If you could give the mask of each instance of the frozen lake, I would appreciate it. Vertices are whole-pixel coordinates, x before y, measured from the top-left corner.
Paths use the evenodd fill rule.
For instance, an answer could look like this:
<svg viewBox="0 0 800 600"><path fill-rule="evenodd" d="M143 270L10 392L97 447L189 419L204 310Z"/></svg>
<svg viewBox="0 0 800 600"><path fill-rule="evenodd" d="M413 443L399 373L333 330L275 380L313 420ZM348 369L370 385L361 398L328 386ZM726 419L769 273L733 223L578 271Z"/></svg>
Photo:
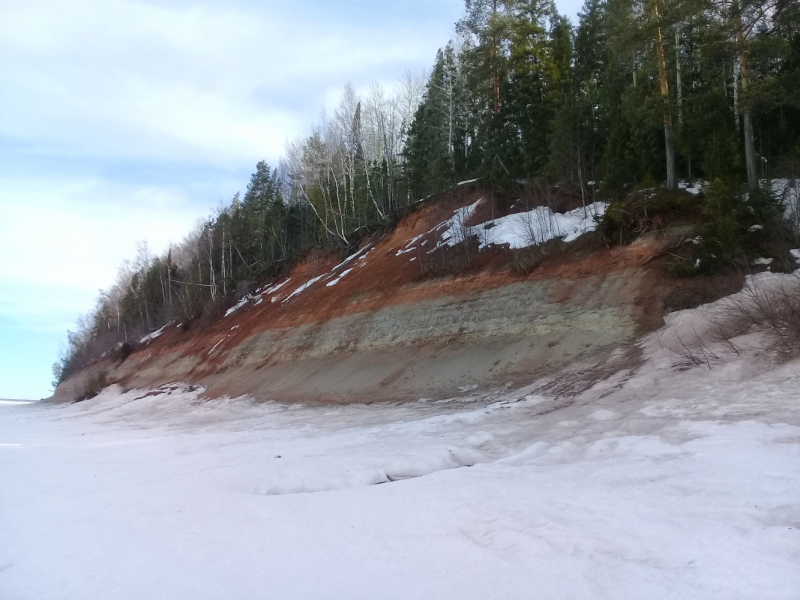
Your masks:
<svg viewBox="0 0 800 600"><path fill-rule="evenodd" d="M0 414L0 598L12 600L198 600L283 598L386 599L577 599L628 598L797 600L800 578L800 362L767 368L743 357L712 370L679 368L655 357L634 372L623 371L573 398L551 396L531 388L432 402L392 405L321 407L255 403L246 399L203 401L180 385L157 393L108 391L93 400L68 406L3 404Z"/></svg>

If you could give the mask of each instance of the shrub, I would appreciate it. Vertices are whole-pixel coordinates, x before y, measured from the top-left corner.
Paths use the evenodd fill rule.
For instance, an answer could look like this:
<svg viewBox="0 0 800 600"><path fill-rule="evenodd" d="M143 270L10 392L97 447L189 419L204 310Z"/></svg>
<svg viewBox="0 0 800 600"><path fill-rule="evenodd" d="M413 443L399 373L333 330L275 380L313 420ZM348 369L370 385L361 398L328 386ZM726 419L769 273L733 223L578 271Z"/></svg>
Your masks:
<svg viewBox="0 0 800 600"><path fill-rule="evenodd" d="M76 399L76 402L81 402L95 397L112 383L108 376L107 371L101 370L95 375L89 378L84 387L84 393Z"/></svg>
<svg viewBox="0 0 800 600"><path fill-rule="evenodd" d="M720 357L720 352L724 347L737 354L752 343L752 339L743 345L736 339L746 334L762 331L774 345L770 348L782 351L791 356L800 352L800 278L797 274L781 275L766 274L749 277L742 291L724 298L699 313L700 317L677 323L660 337L662 345L683 357L686 365L704 365L710 368Z"/></svg>
<svg viewBox="0 0 800 600"><path fill-rule="evenodd" d="M611 201L600 224L599 229L606 243L621 244L631 243L641 235L653 231L660 231L669 225L695 221L700 218L702 199L685 192L672 192L662 188L649 187L635 190L623 200L617 199Z"/></svg>
<svg viewBox="0 0 800 600"><path fill-rule="evenodd" d="M768 190L761 190L748 196L744 192L741 185L717 179L706 191L701 220L695 231L696 235L695 244L687 256L673 264L673 273L681 277L737 270L746 273L755 259L765 258L772 259L773 270L788 271L792 266L790 251L797 239L785 217L782 203Z"/></svg>
<svg viewBox="0 0 800 600"><path fill-rule="evenodd" d="M116 361L120 363L124 362L126 359L138 349L138 345L136 342L126 341L117 346L114 350L111 356Z"/></svg>
<svg viewBox="0 0 800 600"><path fill-rule="evenodd" d="M515 271L519 274L526 275L531 273L551 257L563 251L568 245L559 238L554 238L542 244L534 245L524 248L512 250L512 263Z"/></svg>
<svg viewBox="0 0 800 600"><path fill-rule="evenodd" d="M784 349L796 352L800 351L800 275L788 275L786 279L776 282L764 282L757 278L750 278L741 293L723 301L717 319L717 330L722 333L721 337L727 340L756 328L765 331Z"/></svg>
<svg viewBox="0 0 800 600"><path fill-rule="evenodd" d="M419 262L420 274L416 280L423 280L431 278L464 274L478 267L476 259L479 249L479 244L476 236L465 236L460 240L456 231L456 243L451 246L445 245L429 253L422 250L419 254Z"/></svg>

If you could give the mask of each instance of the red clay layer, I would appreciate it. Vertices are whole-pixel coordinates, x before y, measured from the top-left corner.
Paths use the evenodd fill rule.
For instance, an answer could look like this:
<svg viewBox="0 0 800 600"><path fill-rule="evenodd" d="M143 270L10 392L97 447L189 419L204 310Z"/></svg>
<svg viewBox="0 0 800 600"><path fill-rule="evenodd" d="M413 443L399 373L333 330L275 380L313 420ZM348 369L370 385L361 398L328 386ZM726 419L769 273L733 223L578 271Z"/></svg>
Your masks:
<svg viewBox="0 0 800 600"><path fill-rule="evenodd" d="M206 357L215 345L222 351L215 353L218 362L225 359L225 351L236 347L253 334L267 330L288 328L401 304L413 303L449 295L464 295L524 281L559 279L576 279L639 267L660 249L655 240L642 240L632 245L598 250L558 254L527 275L519 275L511 266L511 251L506 247L491 247L473 255L468 271L455 276L425 277L420 264L428 256L424 250L434 245L439 236L427 233L453 215L456 208L474 203L485 197L475 190L464 193L457 201L428 205L406 217L391 234L377 241L363 262L361 257L338 271L356 267L334 286L328 287L323 279L285 302L281 302L312 278L329 272L343 260L337 255L314 252L293 268L289 276L292 280L278 291L275 303L267 295L259 306L249 305L203 331L191 330L185 332L179 327L172 327L142 350L156 356L168 352ZM396 256L416 236L422 236L414 245L422 249ZM476 209L484 217L491 212L490 202L484 199ZM503 213L516 212L516 208L509 207ZM567 302L568 296L553 300Z"/></svg>

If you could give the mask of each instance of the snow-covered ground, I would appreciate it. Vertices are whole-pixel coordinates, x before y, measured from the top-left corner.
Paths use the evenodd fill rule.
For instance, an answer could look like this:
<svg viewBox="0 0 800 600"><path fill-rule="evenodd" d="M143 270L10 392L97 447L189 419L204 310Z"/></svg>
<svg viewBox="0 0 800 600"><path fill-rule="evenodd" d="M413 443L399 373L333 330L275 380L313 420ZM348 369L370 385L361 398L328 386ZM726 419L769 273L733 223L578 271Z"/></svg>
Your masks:
<svg viewBox="0 0 800 600"><path fill-rule="evenodd" d="M538 207L530 211L512 214L472 228L472 233L478 236L482 246L507 244L512 250L545 243L553 238L560 238L567 242L573 241L585 233L595 230L607 207L606 203L596 202L585 207L559 214L546 207Z"/></svg>
<svg viewBox="0 0 800 600"><path fill-rule="evenodd" d="M245 399L202 401L197 390L177 385L151 393L110 389L92 400L70 406L0 404L0 599L14 600L388 599L719 599L798 600L800 586L800 362L777 363L754 334L739 343L739 352L705 367L693 367L669 348L668 331L643 341L641 361L614 355L619 367L602 379L591 365L575 366L558 378L491 392L465 389L464 396L445 401L327 407L258 403ZM683 327L691 324L692 314L686 312L670 320Z"/></svg>
<svg viewBox="0 0 800 600"><path fill-rule="evenodd" d="M518 249L543 244L550 240L557 238L567 242L573 241L585 233L595 230L607 207L606 203L598 202L564 213L558 213L547 207L538 207L531 210L512 214L494 219L472 226L466 225L483 198L473 204L457 209L452 216L424 234L416 236L397 252L396 256L422 250L429 240L424 240L418 248L415 244L421 239L436 231L439 238L424 251L429 254L445 246L453 246L473 236L477 238L479 249L494 245L499 246L506 245L511 249ZM417 260L415 255L410 261Z"/></svg>

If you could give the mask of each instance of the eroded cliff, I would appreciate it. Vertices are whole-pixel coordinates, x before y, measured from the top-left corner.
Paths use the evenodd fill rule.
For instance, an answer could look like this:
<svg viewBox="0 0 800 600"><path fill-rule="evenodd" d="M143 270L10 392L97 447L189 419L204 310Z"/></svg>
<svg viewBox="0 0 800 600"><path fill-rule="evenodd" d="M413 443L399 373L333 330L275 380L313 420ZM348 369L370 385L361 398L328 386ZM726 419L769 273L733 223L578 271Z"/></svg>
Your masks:
<svg viewBox="0 0 800 600"><path fill-rule="evenodd" d="M450 396L465 388L499 386L530 380L567 363L632 341L639 333L660 325L666 297L674 287L656 257L665 245L662 237L643 238L630 246L607 248L597 243L566 245L526 275L514 268L510 247L494 244L480 249L448 240L459 206L428 205L403 220L392 233L367 240L348 257L312 255L284 277L242 299L226 316L204 328L171 324L143 343L141 348L121 362L106 359L64 382L56 391L55 400L72 400L82 395L90 379L103 371L108 379L129 388L151 388L177 381L204 386L209 396L248 395L264 400L353 402ZM483 201L469 198L474 214L480 213ZM433 261L459 268L440 269Z"/></svg>

